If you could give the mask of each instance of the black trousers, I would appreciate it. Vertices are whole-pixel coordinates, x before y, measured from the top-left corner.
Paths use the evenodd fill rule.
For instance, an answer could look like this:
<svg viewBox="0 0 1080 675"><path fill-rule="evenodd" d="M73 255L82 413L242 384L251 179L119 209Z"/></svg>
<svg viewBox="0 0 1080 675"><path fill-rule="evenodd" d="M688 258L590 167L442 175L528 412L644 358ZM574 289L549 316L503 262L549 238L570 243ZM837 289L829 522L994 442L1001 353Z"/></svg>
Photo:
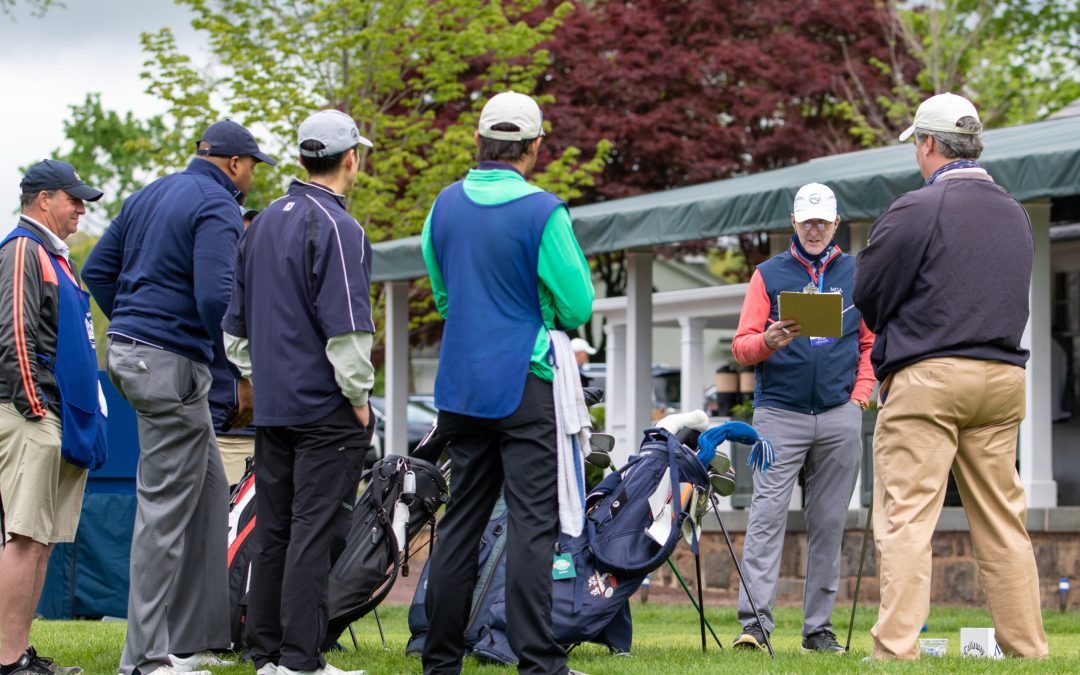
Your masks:
<svg viewBox="0 0 1080 675"><path fill-rule="evenodd" d="M464 634L477 576L479 543L501 489L508 509L506 580L507 636L519 662L519 673L553 675L567 672L565 651L554 641L551 622L552 564L558 528L556 433L552 385L530 374L527 378L523 399L518 409L506 418L495 420L439 412L439 430L450 438L451 477L450 500L438 528L437 540L430 566L425 608L430 625L423 655L424 673L453 675L461 672L465 643Z"/></svg>
<svg viewBox="0 0 1080 675"><path fill-rule="evenodd" d="M327 586L332 560L340 553L351 522L352 508L374 428L374 419L367 429L358 422L350 405L346 402L326 417L313 423L287 427L257 427L255 450L256 501L255 550L251 579L247 636L256 669L269 662L296 670L316 670L323 663L318 649L325 637L328 620Z"/></svg>

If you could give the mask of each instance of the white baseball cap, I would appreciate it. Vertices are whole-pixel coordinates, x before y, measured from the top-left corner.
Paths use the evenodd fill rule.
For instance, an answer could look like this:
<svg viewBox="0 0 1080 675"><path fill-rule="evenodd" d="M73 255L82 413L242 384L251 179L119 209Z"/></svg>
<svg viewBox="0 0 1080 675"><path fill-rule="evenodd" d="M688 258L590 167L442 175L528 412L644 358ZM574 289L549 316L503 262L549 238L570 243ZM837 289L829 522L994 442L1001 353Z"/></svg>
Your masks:
<svg viewBox="0 0 1080 675"><path fill-rule="evenodd" d="M931 97L922 103L917 110L913 124L900 134L899 141L905 141L912 136L917 128L923 130L977 135L979 131L965 130L957 125L958 121L965 117L972 117L979 121L977 110L967 98L950 93L943 93Z"/></svg>
<svg viewBox="0 0 1080 675"><path fill-rule="evenodd" d="M497 140L512 141L530 140L543 135L542 123L543 116L538 104L529 96L511 91L496 94L486 103L481 112L478 128L479 134L484 137ZM501 131L491 128L499 124L511 124L517 127L519 131Z"/></svg>
<svg viewBox="0 0 1080 675"><path fill-rule="evenodd" d="M809 220L822 220L833 222L837 216L837 200L832 190L824 184L816 183L810 183L801 187L796 194L793 207L795 221L800 223Z"/></svg>
<svg viewBox="0 0 1080 675"><path fill-rule="evenodd" d="M329 109L319 111L311 115L302 122L298 129L298 147L307 141L318 141L324 146L320 150L306 150L300 147L300 154L307 157L321 157L337 155L358 145L373 147L372 142L360 135L354 120L350 115L338 110Z"/></svg>
<svg viewBox="0 0 1080 675"><path fill-rule="evenodd" d="M584 352L591 356L596 354L597 350L590 345L584 338L573 338L570 342L570 346L574 352Z"/></svg>

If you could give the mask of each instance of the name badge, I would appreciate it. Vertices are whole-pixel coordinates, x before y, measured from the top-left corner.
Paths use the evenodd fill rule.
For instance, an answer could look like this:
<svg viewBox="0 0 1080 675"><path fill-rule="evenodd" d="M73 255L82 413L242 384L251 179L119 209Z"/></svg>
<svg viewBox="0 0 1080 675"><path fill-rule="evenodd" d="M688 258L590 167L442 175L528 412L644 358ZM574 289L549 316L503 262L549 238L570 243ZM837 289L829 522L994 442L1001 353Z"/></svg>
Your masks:
<svg viewBox="0 0 1080 675"><path fill-rule="evenodd" d="M810 337L809 339L811 347L818 347L830 344L836 341L836 338L828 337Z"/></svg>
<svg viewBox="0 0 1080 675"><path fill-rule="evenodd" d="M554 555L552 570L552 576L553 580L558 580L574 578L577 576L571 553L562 553Z"/></svg>

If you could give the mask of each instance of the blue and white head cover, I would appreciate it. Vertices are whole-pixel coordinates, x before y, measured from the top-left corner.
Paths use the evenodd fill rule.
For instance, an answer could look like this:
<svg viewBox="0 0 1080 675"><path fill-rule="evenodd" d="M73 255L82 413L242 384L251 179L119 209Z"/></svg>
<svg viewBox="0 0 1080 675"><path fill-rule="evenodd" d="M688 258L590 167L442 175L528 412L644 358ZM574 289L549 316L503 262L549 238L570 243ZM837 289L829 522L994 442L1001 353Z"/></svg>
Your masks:
<svg viewBox="0 0 1080 675"><path fill-rule="evenodd" d="M775 450L769 441L761 437L753 427L743 422L737 421L729 421L719 426L709 429L701 434L698 439L698 458L707 467L715 456L717 446L726 440L745 445L752 446L748 466L765 472L775 461Z"/></svg>

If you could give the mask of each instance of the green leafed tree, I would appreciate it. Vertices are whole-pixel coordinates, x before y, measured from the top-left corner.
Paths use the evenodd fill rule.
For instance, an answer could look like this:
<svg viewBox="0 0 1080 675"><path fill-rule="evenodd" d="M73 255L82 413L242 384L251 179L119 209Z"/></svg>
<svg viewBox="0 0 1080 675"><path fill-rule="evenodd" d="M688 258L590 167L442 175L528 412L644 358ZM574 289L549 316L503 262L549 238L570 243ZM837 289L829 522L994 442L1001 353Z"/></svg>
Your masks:
<svg viewBox="0 0 1080 675"><path fill-rule="evenodd" d="M89 157L93 166L116 141L105 139L116 121L123 132L144 136L148 141L130 160L152 175L181 168L190 159L200 129L227 115L251 128L265 150L281 160L277 168L260 167L247 205L259 208L281 193L287 178L303 174L296 157L296 127L308 114L322 108L338 108L355 117L361 133L376 146L362 153L362 173L349 196L349 208L374 241L419 234L427 211L439 190L463 176L474 161L473 135L482 103L492 94L509 89L533 93L551 58L542 46L571 7L567 4L537 15L541 0L321 0L299 3L288 0L176 0L192 9L194 26L208 39L210 64L198 69L188 54L181 53L169 29L143 35L148 92L167 104L165 115L142 123L101 109L94 98L74 114L66 135L76 146L71 158ZM603 166L607 144L593 149L566 148L533 177L537 183L566 199L574 199ZM437 331L424 330L431 321L430 290L418 283L414 289L413 314L419 319L416 337L436 337ZM116 182L120 198L130 187L121 175L94 175L101 183Z"/></svg>
<svg viewBox="0 0 1080 675"><path fill-rule="evenodd" d="M854 132L866 146L892 142L894 127L908 124L918 104L929 94L952 91L969 97L978 106L983 125L991 128L1037 121L1080 97L1080 0L929 0L925 2L890 1L890 30L898 52L904 51L919 62L921 69L915 81L896 76L891 95L871 99L852 97L839 105L854 121ZM899 73L896 62L881 60L874 64L887 76Z"/></svg>

